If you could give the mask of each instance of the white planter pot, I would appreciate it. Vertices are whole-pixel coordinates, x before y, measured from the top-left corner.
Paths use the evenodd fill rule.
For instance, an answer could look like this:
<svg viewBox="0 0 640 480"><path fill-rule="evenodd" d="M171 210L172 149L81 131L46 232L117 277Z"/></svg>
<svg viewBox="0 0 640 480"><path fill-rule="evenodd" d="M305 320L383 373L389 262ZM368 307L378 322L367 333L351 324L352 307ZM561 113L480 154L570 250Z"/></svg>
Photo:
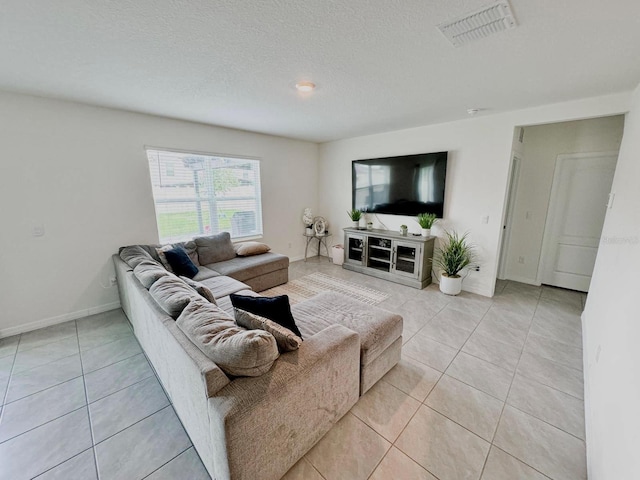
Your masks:
<svg viewBox="0 0 640 480"><path fill-rule="evenodd" d="M442 293L449 295L458 295L461 291L462 281L462 277L458 276L453 277L449 277L444 274L442 274L440 278L440 282L439 286Z"/></svg>
<svg viewBox="0 0 640 480"><path fill-rule="evenodd" d="M359 221L353 221L352 223L352 227L356 229L360 228L359 227Z"/></svg>
<svg viewBox="0 0 640 480"><path fill-rule="evenodd" d="M423 228L421 230L421 234L423 237L427 237L431 236L431 229L427 229Z"/></svg>

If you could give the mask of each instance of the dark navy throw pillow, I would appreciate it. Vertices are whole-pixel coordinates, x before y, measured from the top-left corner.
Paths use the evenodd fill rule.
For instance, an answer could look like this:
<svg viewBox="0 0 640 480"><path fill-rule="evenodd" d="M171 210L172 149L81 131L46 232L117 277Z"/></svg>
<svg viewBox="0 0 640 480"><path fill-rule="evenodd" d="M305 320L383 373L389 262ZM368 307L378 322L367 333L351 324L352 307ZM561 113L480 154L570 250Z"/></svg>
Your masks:
<svg viewBox="0 0 640 480"><path fill-rule="evenodd" d="M183 247L179 246L165 252L166 259L176 275L181 276L185 276L189 278L193 278L198 273L198 269L192 261Z"/></svg>
<svg viewBox="0 0 640 480"><path fill-rule="evenodd" d="M288 329L301 338L303 338L298 328L292 315L288 295L272 297L256 297L231 294L230 297L231 302L234 307L269 319L279 324Z"/></svg>

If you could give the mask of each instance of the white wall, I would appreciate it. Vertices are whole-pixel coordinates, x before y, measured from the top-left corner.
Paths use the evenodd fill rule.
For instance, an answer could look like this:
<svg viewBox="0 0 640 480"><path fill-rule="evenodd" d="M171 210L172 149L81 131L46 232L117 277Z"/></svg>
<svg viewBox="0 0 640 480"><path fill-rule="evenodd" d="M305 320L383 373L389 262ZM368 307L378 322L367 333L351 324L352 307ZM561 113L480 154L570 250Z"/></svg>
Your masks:
<svg viewBox="0 0 640 480"><path fill-rule="evenodd" d="M158 239L145 146L257 157L261 158L264 240L275 251L299 258L304 250L301 216L303 208L308 206L317 212L317 145L312 143L48 99L4 93L0 93L0 262L2 269L0 292L0 337L118 306L117 288L106 286L113 273L111 255L123 244L156 243ZM32 226L43 223L46 231L44 237L31 237Z"/></svg>
<svg viewBox="0 0 640 480"><path fill-rule="evenodd" d="M489 296L493 294L496 277L507 181L515 125L529 125L579 119L622 113L628 109L629 94L612 95L469 119L461 121L348 139L327 143L320 146L319 185L319 200L320 210L332 224L334 235L339 229L350 225L345 212L351 205L351 161L357 159L448 150L450 154L447 176L445 219L434 232L440 236L443 227L464 232L469 230L471 239L478 247L482 262L481 271L471 273L462 286L465 290ZM409 217L380 216L387 227L394 230L404 223L414 232L418 231L418 224ZM489 216L489 224L481 224L482 216Z"/></svg>
<svg viewBox="0 0 640 480"><path fill-rule="evenodd" d="M612 189L615 194L614 206L607 213L591 286L583 316L588 470L590 480L629 479L638 478L640 470L640 373L640 237L640 85L635 92L630 111L626 118L625 129Z"/></svg>
<svg viewBox="0 0 640 480"><path fill-rule="evenodd" d="M519 154L521 159L517 193L515 201L510 242L506 266L506 278L526 283L539 284L537 277L546 219L554 175L556 158L560 154L614 151L618 151L622 137L624 122L624 115L618 115L577 121L524 127L524 139ZM519 256L525 260L523 264L518 263Z"/></svg>

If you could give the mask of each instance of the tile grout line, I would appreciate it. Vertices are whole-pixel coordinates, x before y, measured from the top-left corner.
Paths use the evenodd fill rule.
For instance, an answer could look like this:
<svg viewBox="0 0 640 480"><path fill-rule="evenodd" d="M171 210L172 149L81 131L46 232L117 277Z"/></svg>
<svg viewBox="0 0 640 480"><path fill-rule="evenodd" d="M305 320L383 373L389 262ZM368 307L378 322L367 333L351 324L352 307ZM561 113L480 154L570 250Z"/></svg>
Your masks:
<svg viewBox="0 0 640 480"><path fill-rule="evenodd" d="M91 413L90 409L84 369L82 358L82 352L79 353L83 385L85 395L85 399L87 412L87 420L89 424L91 439L92 447L91 447L93 455L95 472L98 479L100 478L98 463L97 454L95 450L95 439L91 417ZM77 336L78 346L80 351L80 343L79 336ZM75 321L76 327L76 334L77 332L77 320Z"/></svg>
<svg viewBox="0 0 640 480"><path fill-rule="evenodd" d="M143 480L149 477L162 468L189 450L189 449L194 448L194 452L195 450L192 443L191 445L176 455L166 462L164 463L144 477L142 477L142 480Z"/></svg>
<svg viewBox="0 0 640 480"><path fill-rule="evenodd" d="M7 381L7 385L2 400L2 406L0 412L0 426L2 425L2 421L4 418L7 403L6 401L8 397L11 386L13 375L13 371L15 364L17 353L20 343L22 339L22 333L18 339L18 343L16 349Z"/></svg>
<svg viewBox="0 0 640 480"><path fill-rule="evenodd" d="M511 379L510 385L505 398L500 415L492 436L490 444L493 448L495 439L507 405L508 400L522 357L528 339L533 325L535 316L540 300L541 290L531 317L531 321L523 344ZM481 472L481 478L484 473L488 459L488 454L484 462ZM513 457L527 465L529 464L514 456Z"/></svg>

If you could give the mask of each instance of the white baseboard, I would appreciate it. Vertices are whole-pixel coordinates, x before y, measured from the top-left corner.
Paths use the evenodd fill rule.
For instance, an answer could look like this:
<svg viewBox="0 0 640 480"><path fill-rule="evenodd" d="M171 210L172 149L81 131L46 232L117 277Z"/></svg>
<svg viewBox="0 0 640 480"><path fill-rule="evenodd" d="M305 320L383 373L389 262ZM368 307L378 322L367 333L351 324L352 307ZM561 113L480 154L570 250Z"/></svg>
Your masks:
<svg viewBox="0 0 640 480"><path fill-rule="evenodd" d="M85 309L32 322L12 327L0 329L0 338L7 337L27 332L81 318L88 316L97 314L120 308L120 302L118 301Z"/></svg>

